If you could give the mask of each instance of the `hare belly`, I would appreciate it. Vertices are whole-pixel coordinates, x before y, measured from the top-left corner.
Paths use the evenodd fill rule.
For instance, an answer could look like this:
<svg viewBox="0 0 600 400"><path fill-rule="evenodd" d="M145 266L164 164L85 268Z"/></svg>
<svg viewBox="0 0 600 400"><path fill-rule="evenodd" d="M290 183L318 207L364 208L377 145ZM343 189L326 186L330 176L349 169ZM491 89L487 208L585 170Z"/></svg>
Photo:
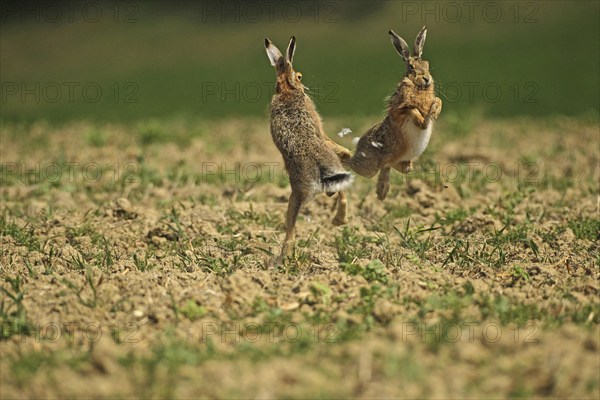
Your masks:
<svg viewBox="0 0 600 400"><path fill-rule="evenodd" d="M401 161L410 161L420 156L425 150L429 142L432 133L433 123L430 123L426 129L422 129L414 124L411 120L405 124L404 134L406 149L401 157Z"/></svg>

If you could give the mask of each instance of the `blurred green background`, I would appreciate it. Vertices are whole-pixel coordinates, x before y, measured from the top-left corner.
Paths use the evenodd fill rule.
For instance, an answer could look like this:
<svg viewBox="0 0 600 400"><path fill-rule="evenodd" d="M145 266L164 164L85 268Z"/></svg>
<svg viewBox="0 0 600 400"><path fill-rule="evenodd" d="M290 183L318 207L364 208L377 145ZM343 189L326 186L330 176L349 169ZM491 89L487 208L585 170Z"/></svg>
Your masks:
<svg viewBox="0 0 600 400"><path fill-rule="evenodd" d="M0 42L1 117L3 122L40 119L52 122L71 120L124 121L151 118L193 117L266 116L275 77L263 48L263 37L268 37L283 51L291 34L298 38L294 67L303 73L305 81L323 116L369 116L383 113L385 96L391 94L405 70L390 42L387 30L393 29L411 44L423 24L429 29L423 57L429 60L446 113L462 114L476 111L492 117L567 115L597 118L599 107L599 1L560 2L556 1L491 2L325 1L245 2L241 1L109 2L24 2L2 3Z"/></svg>

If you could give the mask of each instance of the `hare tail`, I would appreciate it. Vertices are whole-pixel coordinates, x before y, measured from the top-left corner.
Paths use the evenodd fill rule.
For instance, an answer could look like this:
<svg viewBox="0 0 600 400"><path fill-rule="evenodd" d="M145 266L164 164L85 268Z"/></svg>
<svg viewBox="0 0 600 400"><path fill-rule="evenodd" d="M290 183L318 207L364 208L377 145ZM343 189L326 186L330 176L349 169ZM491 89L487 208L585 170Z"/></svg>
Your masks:
<svg viewBox="0 0 600 400"><path fill-rule="evenodd" d="M350 172L339 172L332 175L326 176L321 176L321 190L325 192L332 193L345 190L347 188L353 183L354 177Z"/></svg>

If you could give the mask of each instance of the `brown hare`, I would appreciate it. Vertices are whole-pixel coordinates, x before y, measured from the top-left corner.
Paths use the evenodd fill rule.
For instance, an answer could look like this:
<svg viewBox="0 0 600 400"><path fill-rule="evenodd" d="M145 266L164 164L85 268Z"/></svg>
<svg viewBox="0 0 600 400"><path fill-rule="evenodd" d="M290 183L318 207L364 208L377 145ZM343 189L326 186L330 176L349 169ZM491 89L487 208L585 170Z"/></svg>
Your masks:
<svg viewBox="0 0 600 400"><path fill-rule="evenodd" d="M324 132L320 118L311 99L306 95L301 81L302 75L293 69L292 65L296 41L292 36L285 57L269 39L265 39L265 48L270 61L276 70L276 88L271 103L270 131L273 141L283 157L285 168L289 176L292 191L289 200L286 219L286 234L280 258L287 252L289 243L294 240L295 223L302 204L320 192L325 192L330 196L337 192L337 212L332 222L335 226L347 223L347 204L345 195L342 191L350 186L353 180L353 175L344 169L340 160L352 156L348 150L332 141Z"/></svg>
<svg viewBox="0 0 600 400"><path fill-rule="evenodd" d="M431 136L434 122L439 116L442 106L442 100L435 96L434 81L429 71L429 63L421 58L427 30L424 26L415 39L412 55L406 42L393 31L389 31L393 45L405 62L407 70L404 77L397 87L396 92L390 97L386 119L374 126L358 141L355 156L344 160L344 165L350 168L359 175L369 178L379 173L377 185L377 195L380 200L385 199L390 187L390 169L393 168L403 173L412 171L412 160L421 155L427 146Z"/></svg>

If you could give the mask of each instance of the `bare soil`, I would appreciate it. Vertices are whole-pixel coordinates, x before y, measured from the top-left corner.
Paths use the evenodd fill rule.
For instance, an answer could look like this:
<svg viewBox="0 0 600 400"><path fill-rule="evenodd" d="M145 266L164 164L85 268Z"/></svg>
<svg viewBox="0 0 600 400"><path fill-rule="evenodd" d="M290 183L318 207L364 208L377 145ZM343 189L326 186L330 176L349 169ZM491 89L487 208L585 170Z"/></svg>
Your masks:
<svg viewBox="0 0 600 400"><path fill-rule="evenodd" d="M4 126L0 135L2 160L0 270L2 332L0 370L1 398L92 397L181 397L256 398L355 397L359 398L472 397L600 397L599 316L599 134L597 122L558 118L543 120L471 120L468 126L442 117L427 151L409 176L393 175L391 192L383 203L375 199L375 180L358 179L349 194L349 225L332 227L334 199L320 195L301 211L294 253L278 268L270 263L280 247L289 190L279 154L270 140L267 121L247 119L220 121L152 121L134 126L75 123L62 126L39 124ZM345 121L327 121L326 128L337 141L351 148L351 137L335 138ZM369 119L349 128L361 133L374 122Z"/></svg>

